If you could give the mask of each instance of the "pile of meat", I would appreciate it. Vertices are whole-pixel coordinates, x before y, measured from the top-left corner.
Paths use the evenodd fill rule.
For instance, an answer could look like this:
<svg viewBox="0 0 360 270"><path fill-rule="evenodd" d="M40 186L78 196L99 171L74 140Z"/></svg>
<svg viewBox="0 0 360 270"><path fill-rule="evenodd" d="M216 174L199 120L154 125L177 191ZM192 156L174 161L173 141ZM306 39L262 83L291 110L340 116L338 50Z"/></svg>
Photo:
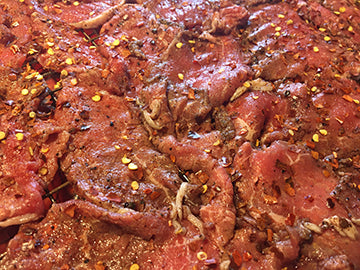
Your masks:
<svg viewBox="0 0 360 270"><path fill-rule="evenodd" d="M136 0L1 0L0 8L0 269L132 269L360 269L360 1L356 0Z"/></svg>

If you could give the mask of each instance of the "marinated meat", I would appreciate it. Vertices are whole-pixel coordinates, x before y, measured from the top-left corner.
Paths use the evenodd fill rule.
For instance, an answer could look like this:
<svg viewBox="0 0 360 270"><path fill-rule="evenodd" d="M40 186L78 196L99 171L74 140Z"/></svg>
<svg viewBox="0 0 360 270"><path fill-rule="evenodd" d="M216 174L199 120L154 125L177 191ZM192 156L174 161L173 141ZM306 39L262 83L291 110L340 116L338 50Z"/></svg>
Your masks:
<svg viewBox="0 0 360 270"><path fill-rule="evenodd" d="M28 224L23 226L10 244L11 249L3 260L0 269L25 269L30 267L35 269L62 268L68 269L72 268L127 269L134 265L140 265L145 268L153 269L170 268L186 269L190 266L194 266L200 269L206 269L210 266L218 264L220 258L216 247L209 242L195 237L191 239L194 230L188 225L187 238L180 234L169 233L166 227L160 239L146 241L123 230L127 225L118 226L108 222L91 209L88 204L80 201L69 201L65 203L54 205L49 211L47 217L38 224ZM118 213L109 218L115 218Z"/></svg>
<svg viewBox="0 0 360 270"><path fill-rule="evenodd" d="M0 176L0 185L3 198L1 202L0 219L0 227L4 227L19 224L38 219L45 214L45 205L42 199L44 192L44 186L39 176L40 171L44 162L36 157L37 155L29 128L24 126L30 121L28 115L21 111L26 98L18 99L18 91L24 87L25 83L11 80L11 76L18 77L7 68L0 66L3 88L1 100L2 103L0 119L1 135L0 153L1 157L0 164L1 171ZM30 112L30 106L26 106L24 110Z"/></svg>
<svg viewBox="0 0 360 270"><path fill-rule="evenodd" d="M205 184L216 192L209 202L207 199L207 205L200 206L200 216L204 223L212 224L214 228L209 230L210 238L217 243L220 247L226 244L232 236L235 219L232 196L233 198L233 189L230 178L226 173L225 169L218 165L214 159L209 158L208 154L204 152L195 146L178 142L171 136L164 138L159 145L159 149L163 152L169 154L174 155L178 166L186 170L190 170L196 173L200 171L206 174L209 177Z"/></svg>
<svg viewBox="0 0 360 270"><path fill-rule="evenodd" d="M359 231L348 217L346 209L339 204L332 195L332 191L338 180L331 174L327 172L326 167L322 167L303 149L280 142L275 142L265 150L254 150L246 143L242 145L234 161L235 166L240 172L242 176L235 184L235 189L238 218L242 219L239 234L253 234L255 238L261 238L261 234L265 234L264 243L259 246L259 241L254 241L253 248L245 247L257 252L251 252L252 256L262 261L260 265L269 263L269 268L278 269L288 262L300 257L311 258L313 264L324 263L335 256L342 256L347 263L359 265L357 253L359 243L357 239ZM244 242L235 238L231 244L245 251ZM338 248L337 240L346 243L346 247ZM258 268L258 264L249 263L249 268ZM320 251L320 256L315 259L315 250ZM300 264L306 265L306 260ZM339 225L343 219L343 226ZM285 241L286 236L291 239ZM342 230L348 230L345 234ZM357 219L357 215L352 217Z"/></svg>
<svg viewBox="0 0 360 270"><path fill-rule="evenodd" d="M72 134L68 146L68 150L60 161L61 168L67 180L74 183L75 192L80 196L94 203L110 209L115 212L124 211L128 208L140 212L153 213L156 220L162 220L166 225L171 199L175 195L181 180L178 176L176 168L169 158L164 157L150 144L146 130L139 125L138 114L135 110L131 110L131 105L125 98L105 93L101 93L102 89L88 88L80 83L76 86L69 85L60 92L57 100L59 108L54 115L57 124ZM102 100L97 101L96 97Z"/></svg>
<svg viewBox="0 0 360 270"><path fill-rule="evenodd" d="M3 198L0 207L0 269L189 269L360 269L359 251L360 201L360 151L359 147L360 15L358 1L308 1L296 0L276 1L202 0L180 1L65 0L19 1L3 0L0 5L0 191Z"/></svg>

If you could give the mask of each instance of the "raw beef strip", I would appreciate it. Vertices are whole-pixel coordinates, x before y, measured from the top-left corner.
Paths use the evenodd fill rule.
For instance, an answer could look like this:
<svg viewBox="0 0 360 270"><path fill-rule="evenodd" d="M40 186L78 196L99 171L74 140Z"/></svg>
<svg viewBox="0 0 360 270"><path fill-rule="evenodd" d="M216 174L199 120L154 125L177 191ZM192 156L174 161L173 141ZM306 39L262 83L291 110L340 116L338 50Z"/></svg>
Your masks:
<svg viewBox="0 0 360 270"><path fill-rule="evenodd" d="M17 77L18 75L7 68L0 66L1 90L0 106L1 110L0 119L0 130L1 134L0 153L0 189L2 197L0 211L0 227L6 227L12 225L25 223L29 221L38 219L44 215L45 211L45 206L42 200L43 189L46 185L41 178L40 171L44 163L39 157L34 147L35 143L32 139L32 122L28 114L31 110L31 106L26 103L27 98L21 94L21 90L26 86L25 82L21 81L19 76L19 81L15 81L11 78Z"/></svg>
<svg viewBox="0 0 360 270"><path fill-rule="evenodd" d="M219 267L221 259L217 249L207 240L200 239L191 224L185 224L187 235L170 233L168 229L163 228L161 237L148 240L126 233L127 225L112 224L126 217L125 213L102 212L103 214L99 216L96 207L87 202L71 201L55 205L50 209L47 216L39 224L33 223L22 226L17 236L11 240L7 253L1 262L0 269L26 269L30 267L34 269L49 269L54 267L64 269L76 268L115 269L128 269L131 265L136 264L142 269L161 269L165 267L171 269L187 269L192 266L198 269L207 269L211 267ZM137 221L135 217L130 217L129 221L136 225ZM142 227L139 222L138 228Z"/></svg>
<svg viewBox="0 0 360 270"><path fill-rule="evenodd" d="M195 173L199 172L203 172L209 177L205 184L212 189L207 193L210 194L215 193L209 196L211 197L203 200L208 203L200 206L200 216L206 227L207 226L213 225L215 228L210 228L207 233L211 240L215 242L220 247L224 246L231 238L233 233L235 218L232 197L233 199L233 189L231 181L224 168L222 167L209 155L195 146L185 143L178 142L174 137L169 136L161 139L159 145L159 149L163 152L174 156L177 165L184 170L189 170Z"/></svg>
<svg viewBox="0 0 360 270"><path fill-rule="evenodd" d="M254 234L254 246L247 247L253 258L264 262L269 261L274 269L292 262L296 262L299 257L305 265L307 260L302 258L301 254L317 265L329 263L333 257L339 256L350 265L359 265L359 259L356 253L359 247L358 236L358 230L349 218L347 210L340 205L331 194L337 183L337 178L326 170L326 166L322 168L318 162L308 153L300 147L277 141L271 144L268 148L260 150L253 150L248 142L242 145L234 161L234 166L239 170L241 177L235 182L234 196L236 200L238 224L240 228L239 239L235 237L229 248L234 250L238 248L240 253L244 251L245 235ZM319 258L315 259L315 250L321 250L322 254ZM247 264L253 268L259 265L252 260ZM276 235L280 238L273 238L272 234ZM250 225L251 229L244 229ZM355 220L359 217L353 216ZM285 240L287 236L290 240Z"/></svg>
<svg viewBox="0 0 360 270"><path fill-rule="evenodd" d="M136 211L142 215L152 215L166 225L169 218L169 209L181 182L177 169L170 159L163 156L153 147L149 141L147 132L141 126L137 117L139 113L126 98L109 94L101 89L89 88L87 84L79 84L74 86L64 80L62 89L58 96L57 102L59 107L53 116L58 125L71 134L69 140L67 152L60 160L60 166L67 180L73 184L74 190L80 197L106 208L113 212L124 211L128 208Z"/></svg>

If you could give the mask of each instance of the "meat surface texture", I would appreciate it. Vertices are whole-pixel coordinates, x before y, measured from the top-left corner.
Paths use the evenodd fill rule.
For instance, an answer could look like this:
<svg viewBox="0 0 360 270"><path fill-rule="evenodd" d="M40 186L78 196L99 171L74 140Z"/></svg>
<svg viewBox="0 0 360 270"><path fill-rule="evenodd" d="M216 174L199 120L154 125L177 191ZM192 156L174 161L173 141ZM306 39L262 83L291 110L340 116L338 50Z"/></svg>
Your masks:
<svg viewBox="0 0 360 270"><path fill-rule="evenodd" d="M194 269L305 269L360 269L360 2L343 0L317 1L288 0L282 1L208 0L137 0L61 0L1 0L0 5L0 184L0 269L96 269Z"/></svg>

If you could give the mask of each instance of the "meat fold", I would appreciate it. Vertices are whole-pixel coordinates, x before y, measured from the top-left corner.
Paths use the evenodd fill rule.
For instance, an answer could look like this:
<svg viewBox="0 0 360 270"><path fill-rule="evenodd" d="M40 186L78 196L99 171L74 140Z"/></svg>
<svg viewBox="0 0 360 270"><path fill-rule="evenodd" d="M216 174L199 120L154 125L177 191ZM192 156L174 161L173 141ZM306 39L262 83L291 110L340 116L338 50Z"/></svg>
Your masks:
<svg viewBox="0 0 360 270"><path fill-rule="evenodd" d="M241 174L240 179L235 182L234 195L236 199L238 226L240 226L239 239L235 237L229 245L231 250L238 248L242 251L251 253L253 258L267 262L275 269L296 261L300 260L299 265L306 265L307 260L311 261L310 265L331 264L332 259L338 256L344 259L344 263L350 266L359 264L357 254L359 230L348 217L348 212L332 195L332 189L336 186L338 179L331 173L326 173L326 167L321 167L310 154L300 147L276 140L268 148L260 150L253 150L247 142L240 147L233 164ZM254 247L246 249L242 246L246 240L244 234L254 238ZM322 255L315 260L314 256L315 250L321 250ZM254 268L258 266L252 260L248 265ZM291 237L289 241L281 237ZM340 224L341 219L344 224L343 228ZM252 229L247 229L250 223ZM344 232L346 226L348 232ZM346 247L342 245L346 241ZM338 262L333 265L342 264Z"/></svg>
<svg viewBox="0 0 360 270"><path fill-rule="evenodd" d="M44 163L33 150L36 143L32 140L31 128L27 124L29 119L25 111L30 111L31 107L22 105L26 99L16 90L24 88L24 82L12 80L11 76L18 76L8 68L0 66L1 82L2 86L0 102L1 102L0 127L1 136L0 151L0 187L2 198L0 212L0 227L5 227L13 225L20 224L39 219L45 214L45 206L42 199L44 193L43 189L46 185L41 178L39 172ZM16 114L16 119L13 118Z"/></svg>
<svg viewBox="0 0 360 270"><path fill-rule="evenodd" d="M4 0L0 5L0 192L3 199L0 206L1 239L0 269L161 269L359 269L360 183L359 115L360 108L359 1L336 0L236 1L227 0L129 1L99 0L73 1L18 1Z"/></svg>
<svg viewBox="0 0 360 270"><path fill-rule="evenodd" d="M122 6L114 17L102 27L101 31L109 36L103 41L111 45L116 41L120 43L115 46L102 47L101 51L112 57L124 57L133 89L126 94L130 96L137 96L144 111L144 123L151 129L167 134L174 134L174 122L178 122L182 129L188 131L188 126L194 126L204 121L211 109L227 102L237 88L250 75L250 71L245 64L246 59L239 51L238 42L234 41L232 35L218 35L214 43L210 43L199 34L191 31L175 23L166 23L166 19L158 20L151 11L160 14L168 9L164 6L146 3L145 7L129 4ZM244 24L247 18L247 14L243 7L225 5L224 8L211 7L217 15L222 15L213 23L215 28L233 28L239 24ZM200 1L199 3L189 3L189 8L197 14L199 10L195 5L208 5ZM228 16L234 9L239 15L236 19ZM211 26L203 26L206 31L210 31ZM197 22L189 28L196 28ZM184 7L180 5L179 10Z"/></svg>
<svg viewBox="0 0 360 270"><path fill-rule="evenodd" d="M19 8L18 3L6 2L7 3L2 3L2 7L0 11L0 65L11 67L15 69L20 69L24 62L26 58L27 53L31 46L31 34L29 34L31 20L30 16L31 10L23 8ZM19 12L20 9L23 12ZM24 22L21 24L18 22Z"/></svg>
<svg viewBox="0 0 360 270"><path fill-rule="evenodd" d="M119 269L128 268L135 264L144 269L160 269L164 267L180 269L187 269L189 265L202 269L219 266L219 256L216 248L206 240L202 240L195 237L191 239L194 229L188 224L186 225L188 233L186 238L181 234L176 235L169 232L169 227L159 227L156 218L148 226L143 227L145 219L137 219L136 214L132 216L132 211L128 210L124 213L119 213L99 211L100 208L87 202L76 200L71 200L64 203L53 205L46 218L39 223L32 223L22 226L17 236L11 240L7 253L1 262L0 269L25 269L31 267L35 269L60 268L82 268L95 267ZM146 240L132 234L127 233L128 229L137 227L136 231L147 234L151 226L162 234L150 240Z"/></svg>
<svg viewBox="0 0 360 270"><path fill-rule="evenodd" d="M115 213L115 211L112 212L105 209L97 206L86 201L76 200L72 200L65 202L62 206L62 211L66 213L71 216L73 216L74 212L78 212L80 215L89 216L99 220L114 224L118 226L124 231L133 234L137 235L147 240L148 240L152 237L160 237L170 231L168 224L164 221L164 217L160 216L155 216L148 214L142 214L138 212L131 209L118 209Z"/></svg>
<svg viewBox="0 0 360 270"><path fill-rule="evenodd" d="M59 95L57 100L59 108L54 117L57 121L58 125L71 134L67 147L67 152L60 160L60 166L67 180L73 184L74 190L80 197L109 210L115 212L130 208L136 211L168 217L170 204L174 197L180 182L176 167L169 158L164 157L149 142L147 131L139 124L138 115L140 114L126 98L112 95L98 89L90 88L85 84L79 83L76 87L63 81L64 87Z"/></svg>
<svg viewBox="0 0 360 270"><path fill-rule="evenodd" d="M213 159L207 154L195 146L184 143L178 142L173 136L163 137L159 143L159 148L162 152L174 156L176 164L181 168L185 170L190 170L194 172L204 171L208 176L207 186L211 187L216 193L214 197L205 205L200 205L200 216L203 222L209 226L214 226L214 228L209 230L208 232L210 239L216 243L220 247L224 246L231 238L233 233L233 229L235 224L235 218L232 197L233 199L233 189L231 181L224 168L222 167Z"/></svg>
<svg viewBox="0 0 360 270"><path fill-rule="evenodd" d="M313 95L309 95L309 90L305 84L297 83L289 83L278 86L276 94L272 91L261 91L262 87L251 91L251 87L244 93L226 106L226 110L231 117L233 123L236 131L236 135L247 141L255 143L258 139L259 143L267 145L276 140L283 140L305 144L318 154L320 158L325 158L335 152L339 158L344 158L358 154L358 149L354 146L358 139L357 132L359 121L357 114L356 103L352 100L357 100L359 94L355 93L348 95L339 95L319 92ZM311 119L319 119L315 122Z"/></svg>
<svg viewBox="0 0 360 270"><path fill-rule="evenodd" d="M254 7L251 11L252 14L249 19L250 25L244 32L242 41L249 50L254 60L252 66L263 79L272 81L288 79L296 80L299 82L306 82L311 89L314 85L321 91L332 92L336 91L341 93L344 89L343 85L346 80L347 89L356 89L356 82L350 79L346 74L349 69L358 61L358 57L355 52L358 45L357 38L347 31L342 31L351 35L342 39L350 43L347 49L338 44L342 42L336 38L331 38L331 23L326 24L322 18L335 18L337 25L343 25L341 22L345 20L342 15L337 17L333 11L323 8L329 15L317 16L317 20L321 21L323 25L317 25L315 29L311 28L306 22L309 17L302 18L302 12L297 12L292 9L290 4L284 2L279 4ZM355 9L344 4L343 8L351 13ZM297 3L305 10L307 5L303 0ZM332 61L333 58L343 59L346 61ZM308 6L316 5L320 5L311 1ZM338 70L343 75L338 78ZM314 75L318 73L322 73L320 77ZM353 17L357 18L357 11Z"/></svg>

